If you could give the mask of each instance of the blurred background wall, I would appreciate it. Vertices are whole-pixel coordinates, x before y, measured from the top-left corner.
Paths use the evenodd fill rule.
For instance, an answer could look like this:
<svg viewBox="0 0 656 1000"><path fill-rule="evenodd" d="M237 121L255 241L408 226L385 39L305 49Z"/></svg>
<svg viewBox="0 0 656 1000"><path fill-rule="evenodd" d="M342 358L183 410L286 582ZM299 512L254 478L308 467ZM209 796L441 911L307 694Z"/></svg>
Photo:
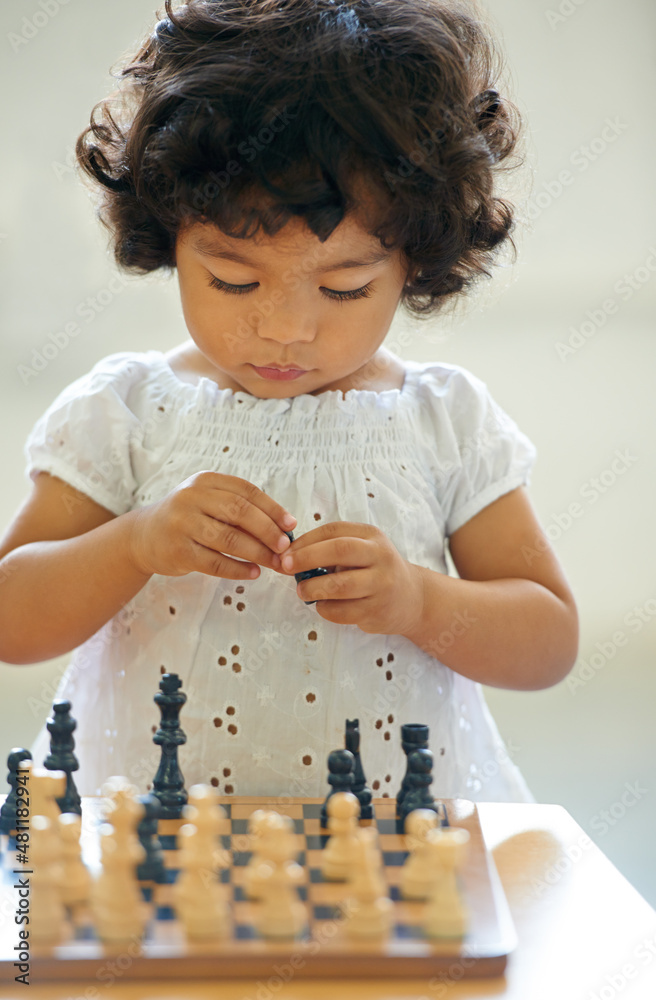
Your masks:
<svg viewBox="0 0 656 1000"><path fill-rule="evenodd" d="M574 589L581 617L580 659L567 681L543 692L485 691L511 752L539 801L561 803L653 906L656 902L652 831L656 823L656 644L655 413L656 203L653 196L656 9L650 0L490 0L487 6L506 50L512 93L528 124L518 263L499 271L459 314L418 326L398 315L386 342L403 357L461 364L478 375L539 448L531 486L533 502ZM113 88L109 70L124 50L133 49L154 22L154 0L5 0L0 11L1 151L0 216L0 415L3 480L0 509L2 532L28 491L22 449L28 431L57 393L102 357L118 350L169 349L186 338L175 278L127 278L120 283L90 199L73 173L73 144L96 102ZM29 745L46 715L67 656L46 663L21 667L0 664L0 757L13 745ZM81 331L32 377L20 373L74 319ZM82 322L78 310L93 301Z"/></svg>

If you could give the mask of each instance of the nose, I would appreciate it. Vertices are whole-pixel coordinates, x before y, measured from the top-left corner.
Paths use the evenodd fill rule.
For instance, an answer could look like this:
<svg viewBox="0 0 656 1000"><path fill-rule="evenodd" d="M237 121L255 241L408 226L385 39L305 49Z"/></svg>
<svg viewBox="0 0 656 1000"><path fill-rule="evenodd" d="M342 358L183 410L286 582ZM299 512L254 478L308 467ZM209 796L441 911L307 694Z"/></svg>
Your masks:
<svg viewBox="0 0 656 1000"><path fill-rule="evenodd" d="M280 344L291 344L299 342L312 342L316 335L316 322L308 310L299 305L281 304L283 305L273 305L271 309L266 311L257 325L258 336L262 339L275 341Z"/></svg>

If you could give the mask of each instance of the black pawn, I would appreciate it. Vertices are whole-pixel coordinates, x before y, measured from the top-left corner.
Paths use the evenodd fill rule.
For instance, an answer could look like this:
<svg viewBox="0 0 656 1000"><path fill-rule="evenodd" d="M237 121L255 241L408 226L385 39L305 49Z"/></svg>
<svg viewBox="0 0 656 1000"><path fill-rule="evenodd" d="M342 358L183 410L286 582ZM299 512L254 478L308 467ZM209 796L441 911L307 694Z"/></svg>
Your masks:
<svg viewBox="0 0 656 1000"><path fill-rule="evenodd" d="M321 809L321 828L328 828L328 818L327 805L330 798L337 792L348 792L352 791L354 776L354 768L355 760L353 755L348 749L339 749L329 753L328 760L329 775L328 780L331 788Z"/></svg>
<svg viewBox="0 0 656 1000"><path fill-rule="evenodd" d="M360 803L360 819L374 819L374 811L372 803L373 792L367 787L359 750L360 743L359 720L346 720L346 728L345 739L346 749L354 755L354 780L351 790L357 797Z"/></svg>
<svg viewBox="0 0 656 1000"><path fill-rule="evenodd" d="M146 853L144 861L137 866L137 876L139 880L161 883L165 882L166 875L161 842L158 835L158 823L161 813L161 803L157 796L151 793L139 796L138 801L144 805L145 811L144 816L138 825L137 831L139 839Z"/></svg>
<svg viewBox="0 0 656 1000"><path fill-rule="evenodd" d="M13 748L8 756L7 763L8 771L7 780L10 787L10 791L4 803L0 809L0 834L9 834L15 831L17 818L16 811L20 798L17 794L18 782L18 767L23 760L32 760L32 756L29 750L20 748Z"/></svg>
<svg viewBox="0 0 656 1000"><path fill-rule="evenodd" d="M401 726L401 730L402 748L406 755L410 754L414 751L420 749L428 749L429 728L426 724L406 724ZM409 763L407 763L405 776L404 776L401 787L396 797L396 813L397 819L402 817L402 804L410 786L409 779L410 770Z"/></svg>
<svg viewBox="0 0 656 1000"><path fill-rule="evenodd" d="M159 767L154 779L152 791L158 798L162 806L161 819L177 819L181 817L183 808L189 798L184 786L184 779L178 763L178 747L186 742L187 736L180 727L179 718L180 712L188 697L179 690L182 683L177 674L165 673L159 681L160 692L153 697L161 712L161 723L153 738L153 742L161 747L161 758Z"/></svg>
<svg viewBox="0 0 656 1000"><path fill-rule="evenodd" d="M295 574L295 581L298 583L304 580L328 574L328 570L320 567L315 569L300 572ZM294 540L293 532L289 531L285 532L292 543ZM312 601L303 601L307 605L316 603L316 599Z"/></svg>
<svg viewBox="0 0 656 1000"><path fill-rule="evenodd" d="M44 767L51 770L61 770L65 772L67 781L64 795L56 799L62 813L74 813L81 815L81 800L72 776L73 772L79 769L79 763L73 751L75 746L73 733L77 725L76 720L70 715L71 703L66 700L58 700L53 703L53 714L47 721L46 726L50 734L50 754L44 759Z"/></svg>
<svg viewBox="0 0 656 1000"><path fill-rule="evenodd" d="M405 821L409 813L417 809L429 809L438 812L437 806L430 792L429 787L432 782L433 755L429 749L420 749L412 752L408 757L409 771L409 788L404 798L400 820L401 829L404 829Z"/></svg>

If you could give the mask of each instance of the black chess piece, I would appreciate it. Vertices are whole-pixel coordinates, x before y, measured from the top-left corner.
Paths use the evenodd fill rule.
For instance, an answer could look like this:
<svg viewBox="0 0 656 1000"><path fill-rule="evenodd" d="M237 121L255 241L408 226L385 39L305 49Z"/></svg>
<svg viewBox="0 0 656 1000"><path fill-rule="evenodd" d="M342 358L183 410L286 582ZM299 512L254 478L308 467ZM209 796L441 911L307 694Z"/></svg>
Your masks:
<svg viewBox="0 0 656 1000"><path fill-rule="evenodd" d="M428 749L429 728L427 725L412 723L401 725L401 731L402 747L406 755L410 754L414 751L420 749ZM396 813L397 819L402 817L402 812L401 808L406 794L409 789L409 775L410 771L409 764L406 762L406 770L401 787L396 797Z"/></svg>
<svg viewBox="0 0 656 1000"><path fill-rule="evenodd" d="M328 574L328 570L322 567L305 571L294 574L296 583L304 580ZM289 531L285 532L292 543L294 540L293 532ZM316 599L312 601L303 601L307 605L316 603Z"/></svg>
<svg viewBox="0 0 656 1000"><path fill-rule="evenodd" d="M328 779L331 789L324 802L321 811L321 827L328 828L328 819L327 804L329 799L337 792L351 792L353 787L355 758L348 749L339 749L331 752L328 757L328 764L329 772Z"/></svg>
<svg viewBox="0 0 656 1000"><path fill-rule="evenodd" d="M179 689L182 683L178 675L173 673L165 673L159 681L160 692L153 697L161 713L161 723L153 738L153 742L161 747L161 758L159 767L154 779L152 791L158 798L162 806L161 819L177 819L181 817L183 806L187 803L188 794L184 786L184 779L178 763L178 747L186 742L187 736L180 727L179 718L180 712L187 699L186 695Z"/></svg>
<svg viewBox="0 0 656 1000"><path fill-rule="evenodd" d="M16 810L21 797L17 795L18 782L18 767L23 760L32 760L32 756L29 750L21 748L13 748L9 754L7 760L8 773L7 778L10 790L4 803L0 809L0 834L10 834L15 830L17 817Z"/></svg>
<svg viewBox="0 0 656 1000"><path fill-rule="evenodd" d="M51 770L61 770L65 772L67 781L64 795L56 799L62 813L74 813L81 815L81 800L73 779L73 772L79 769L79 763L74 752L75 742L73 733L77 725L76 720L70 715L71 703L66 700L58 700L53 703L53 714L47 721L46 726L50 734L50 754L44 759L44 767Z"/></svg>
<svg viewBox="0 0 656 1000"><path fill-rule="evenodd" d="M433 755L429 749L420 749L410 753L408 757L409 773L409 787L403 802L399 822L402 832L405 826L405 820L409 813L417 809L429 809L439 814L438 808L430 792L429 787L432 782Z"/></svg>
<svg viewBox="0 0 656 1000"><path fill-rule="evenodd" d="M354 780L351 790L357 797L360 803L360 819L374 819L374 809L372 803L373 794L371 789L367 787L359 750L360 743L359 720L346 720L345 747L354 755Z"/></svg>
<svg viewBox="0 0 656 1000"><path fill-rule="evenodd" d="M137 834L146 854L144 861L137 866L137 876L139 880L164 883L166 879L166 872L161 842L158 835L158 823L161 813L161 804L159 798L151 793L138 796L137 800L144 805L145 813L137 828Z"/></svg>

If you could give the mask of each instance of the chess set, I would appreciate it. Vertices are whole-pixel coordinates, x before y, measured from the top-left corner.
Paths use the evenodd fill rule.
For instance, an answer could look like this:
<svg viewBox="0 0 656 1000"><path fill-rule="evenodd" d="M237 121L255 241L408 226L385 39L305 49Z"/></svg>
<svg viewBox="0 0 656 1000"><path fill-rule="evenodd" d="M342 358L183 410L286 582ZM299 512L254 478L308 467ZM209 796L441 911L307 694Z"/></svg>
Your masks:
<svg viewBox="0 0 656 1000"><path fill-rule="evenodd" d="M79 798L72 776L77 766L69 702L56 702L48 724L52 748L41 769L34 766L27 751L15 748L8 757L10 793L0 811L1 863L0 976L17 981L77 980L100 981L118 966L122 979L167 978L246 978L284 982L293 978L481 976L500 975L517 941L505 897L481 832L476 804L464 799L434 801L429 792L431 759L426 725L401 726L408 768L397 798L373 799L362 770L357 720L346 720L345 747L330 754L327 799L223 797L207 784L185 788L176 753L185 740L178 715L185 700L177 675L166 674L155 697L163 718L153 740L162 748L162 759L150 793L142 794L123 777L108 778L101 798Z"/></svg>

